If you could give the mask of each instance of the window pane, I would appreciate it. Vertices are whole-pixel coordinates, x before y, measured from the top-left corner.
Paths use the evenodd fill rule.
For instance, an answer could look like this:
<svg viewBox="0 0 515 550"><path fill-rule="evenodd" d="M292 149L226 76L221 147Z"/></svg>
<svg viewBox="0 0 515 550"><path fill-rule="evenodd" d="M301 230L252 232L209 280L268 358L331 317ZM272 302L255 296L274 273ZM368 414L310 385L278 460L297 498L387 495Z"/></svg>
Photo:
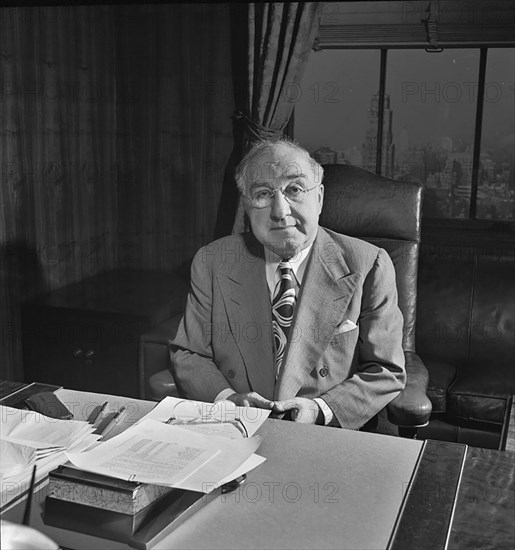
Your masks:
<svg viewBox="0 0 515 550"><path fill-rule="evenodd" d="M340 163L344 162L360 166L364 165L362 152L367 140L367 132L371 118L369 111L373 95L377 93L379 85L380 51L376 50L324 50L311 53L295 106L295 139L303 145L322 163Z"/></svg>
<svg viewBox="0 0 515 550"><path fill-rule="evenodd" d="M449 49L439 53L428 53L424 50L389 50L388 55L386 86L391 114L394 158L393 178L397 179L421 181L425 186L423 213L426 217L440 217L465 218L469 216L475 119L476 113L479 49Z"/></svg>
<svg viewBox="0 0 515 550"><path fill-rule="evenodd" d="M515 120L514 113L515 49L488 49L485 85L485 99L484 103L482 137L478 186L477 217L485 219L515 220L514 143L514 134Z"/></svg>

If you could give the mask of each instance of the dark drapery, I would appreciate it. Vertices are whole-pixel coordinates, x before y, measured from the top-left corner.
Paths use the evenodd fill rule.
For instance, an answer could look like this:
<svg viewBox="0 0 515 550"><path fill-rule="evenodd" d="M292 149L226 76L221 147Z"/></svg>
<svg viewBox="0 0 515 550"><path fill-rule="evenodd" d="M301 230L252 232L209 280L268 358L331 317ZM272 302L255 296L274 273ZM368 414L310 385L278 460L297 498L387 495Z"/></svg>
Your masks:
<svg viewBox="0 0 515 550"><path fill-rule="evenodd" d="M224 190L217 228L217 237L230 232L232 221L229 211L238 203L233 174L234 168L253 142L260 139L280 137L302 92L300 84L309 55L318 29L320 2L279 3L249 3L235 6L232 15L233 49L233 77L237 110L234 116L234 127L235 147L229 163L224 182ZM240 231L244 227L242 210L238 207L233 230Z"/></svg>
<svg viewBox="0 0 515 550"><path fill-rule="evenodd" d="M52 6L0 8L0 168L0 378L22 380L22 341L19 304L26 299L112 268L174 269L190 259L199 247L212 239L225 164L233 143L230 118L234 108L230 59L230 6L221 3L141 4L123 5Z"/></svg>

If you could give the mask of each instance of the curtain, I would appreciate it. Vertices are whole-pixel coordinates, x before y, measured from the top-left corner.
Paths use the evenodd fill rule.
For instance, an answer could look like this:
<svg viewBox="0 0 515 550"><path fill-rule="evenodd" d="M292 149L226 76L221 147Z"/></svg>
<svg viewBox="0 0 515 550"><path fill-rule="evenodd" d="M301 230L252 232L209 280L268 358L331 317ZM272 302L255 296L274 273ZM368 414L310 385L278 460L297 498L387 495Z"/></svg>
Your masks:
<svg viewBox="0 0 515 550"><path fill-rule="evenodd" d="M113 266L112 241L116 207L116 191L110 184L115 163L115 147L107 136L115 136L113 33L112 11L105 6L78 6L72 9L64 6L41 7L17 7L0 9L0 73L2 77L2 100L0 104L0 124L2 131L0 154L2 169L0 199L0 377L12 380L23 380L21 345L20 302L37 294L46 292Z"/></svg>
<svg viewBox="0 0 515 550"><path fill-rule="evenodd" d="M301 93L300 82L317 33L321 3L317 2L252 3L235 6L232 14L233 46L233 70L236 110L233 118L235 147L227 168L222 199L227 212L227 202L235 206L238 197L233 176L234 168L255 141L265 138L273 139L280 137L291 116L295 103ZM244 230L245 226L242 206L238 205L232 230L236 232ZM217 226L218 237L227 232L228 226L220 223Z"/></svg>
<svg viewBox="0 0 515 550"><path fill-rule="evenodd" d="M0 379L23 380L20 302L104 271L121 268L173 270L187 263L200 246L212 240L225 165L234 143L230 119L234 106L231 59L229 5L220 3L57 6L0 8L0 81L2 97L0 104Z"/></svg>

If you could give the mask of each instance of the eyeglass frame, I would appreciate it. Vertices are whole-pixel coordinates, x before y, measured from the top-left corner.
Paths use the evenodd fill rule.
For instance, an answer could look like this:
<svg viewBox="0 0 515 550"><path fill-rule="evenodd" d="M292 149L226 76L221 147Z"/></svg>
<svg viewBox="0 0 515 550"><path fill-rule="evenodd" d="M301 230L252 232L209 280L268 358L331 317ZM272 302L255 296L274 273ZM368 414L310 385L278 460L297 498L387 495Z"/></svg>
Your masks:
<svg viewBox="0 0 515 550"><path fill-rule="evenodd" d="M295 184L291 182L283 186L273 189L266 186L262 186L270 193L270 204L262 206L258 206L254 204L255 199L249 196L242 193L242 196L255 208L266 208L272 205L273 202L279 190L289 205L296 201L293 199L289 199L284 193L284 189L286 189L290 186ZM302 187L300 189L302 192L302 198L299 202L303 202L305 197L307 193L321 186L320 183L310 188L306 189Z"/></svg>
<svg viewBox="0 0 515 550"><path fill-rule="evenodd" d="M225 418L217 419L214 413L210 412L205 413L199 404L188 400L181 400L174 405L172 415L164 422L167 424L183 425L208 424L206 423L219 424L224 423L231 424L237 428L244 438L248 438L249 436L248 431L244 423L238 418L234 417L233 419ZM181 415L178 410L180 406L186 404L195 409L194 410L194 414ZM225 399L224 401L220 401L215 405L223 406L227 402L234 405L234 403ZM234 406L234 413L236 413L236 407Z"/></svg>

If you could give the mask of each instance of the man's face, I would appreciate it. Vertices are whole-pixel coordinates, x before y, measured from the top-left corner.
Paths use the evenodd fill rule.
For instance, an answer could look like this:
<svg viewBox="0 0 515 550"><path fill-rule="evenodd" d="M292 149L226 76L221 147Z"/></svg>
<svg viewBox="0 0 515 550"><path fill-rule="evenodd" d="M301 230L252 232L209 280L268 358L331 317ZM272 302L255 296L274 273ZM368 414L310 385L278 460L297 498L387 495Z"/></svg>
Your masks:
<svg viewBox="0 0 515 550"><path fill-rule="evenodd" d="M264 150L253 158L246 173L246 195L250 196L257 191L264 189L284 189L289 186L299 186L306 189L316 188L306 193L300 193L300 201L288 201L281 191L276 192L270 205L260 208L253 206L248 199L244 200L245 210L249 218L253 233L262 244L283 258L290 258L314 242L318 227L318 221L323 202L323 187L320 180L320 175L315 173L308 162L294 150L284 145L280 145L272 150Z"/></svg>

